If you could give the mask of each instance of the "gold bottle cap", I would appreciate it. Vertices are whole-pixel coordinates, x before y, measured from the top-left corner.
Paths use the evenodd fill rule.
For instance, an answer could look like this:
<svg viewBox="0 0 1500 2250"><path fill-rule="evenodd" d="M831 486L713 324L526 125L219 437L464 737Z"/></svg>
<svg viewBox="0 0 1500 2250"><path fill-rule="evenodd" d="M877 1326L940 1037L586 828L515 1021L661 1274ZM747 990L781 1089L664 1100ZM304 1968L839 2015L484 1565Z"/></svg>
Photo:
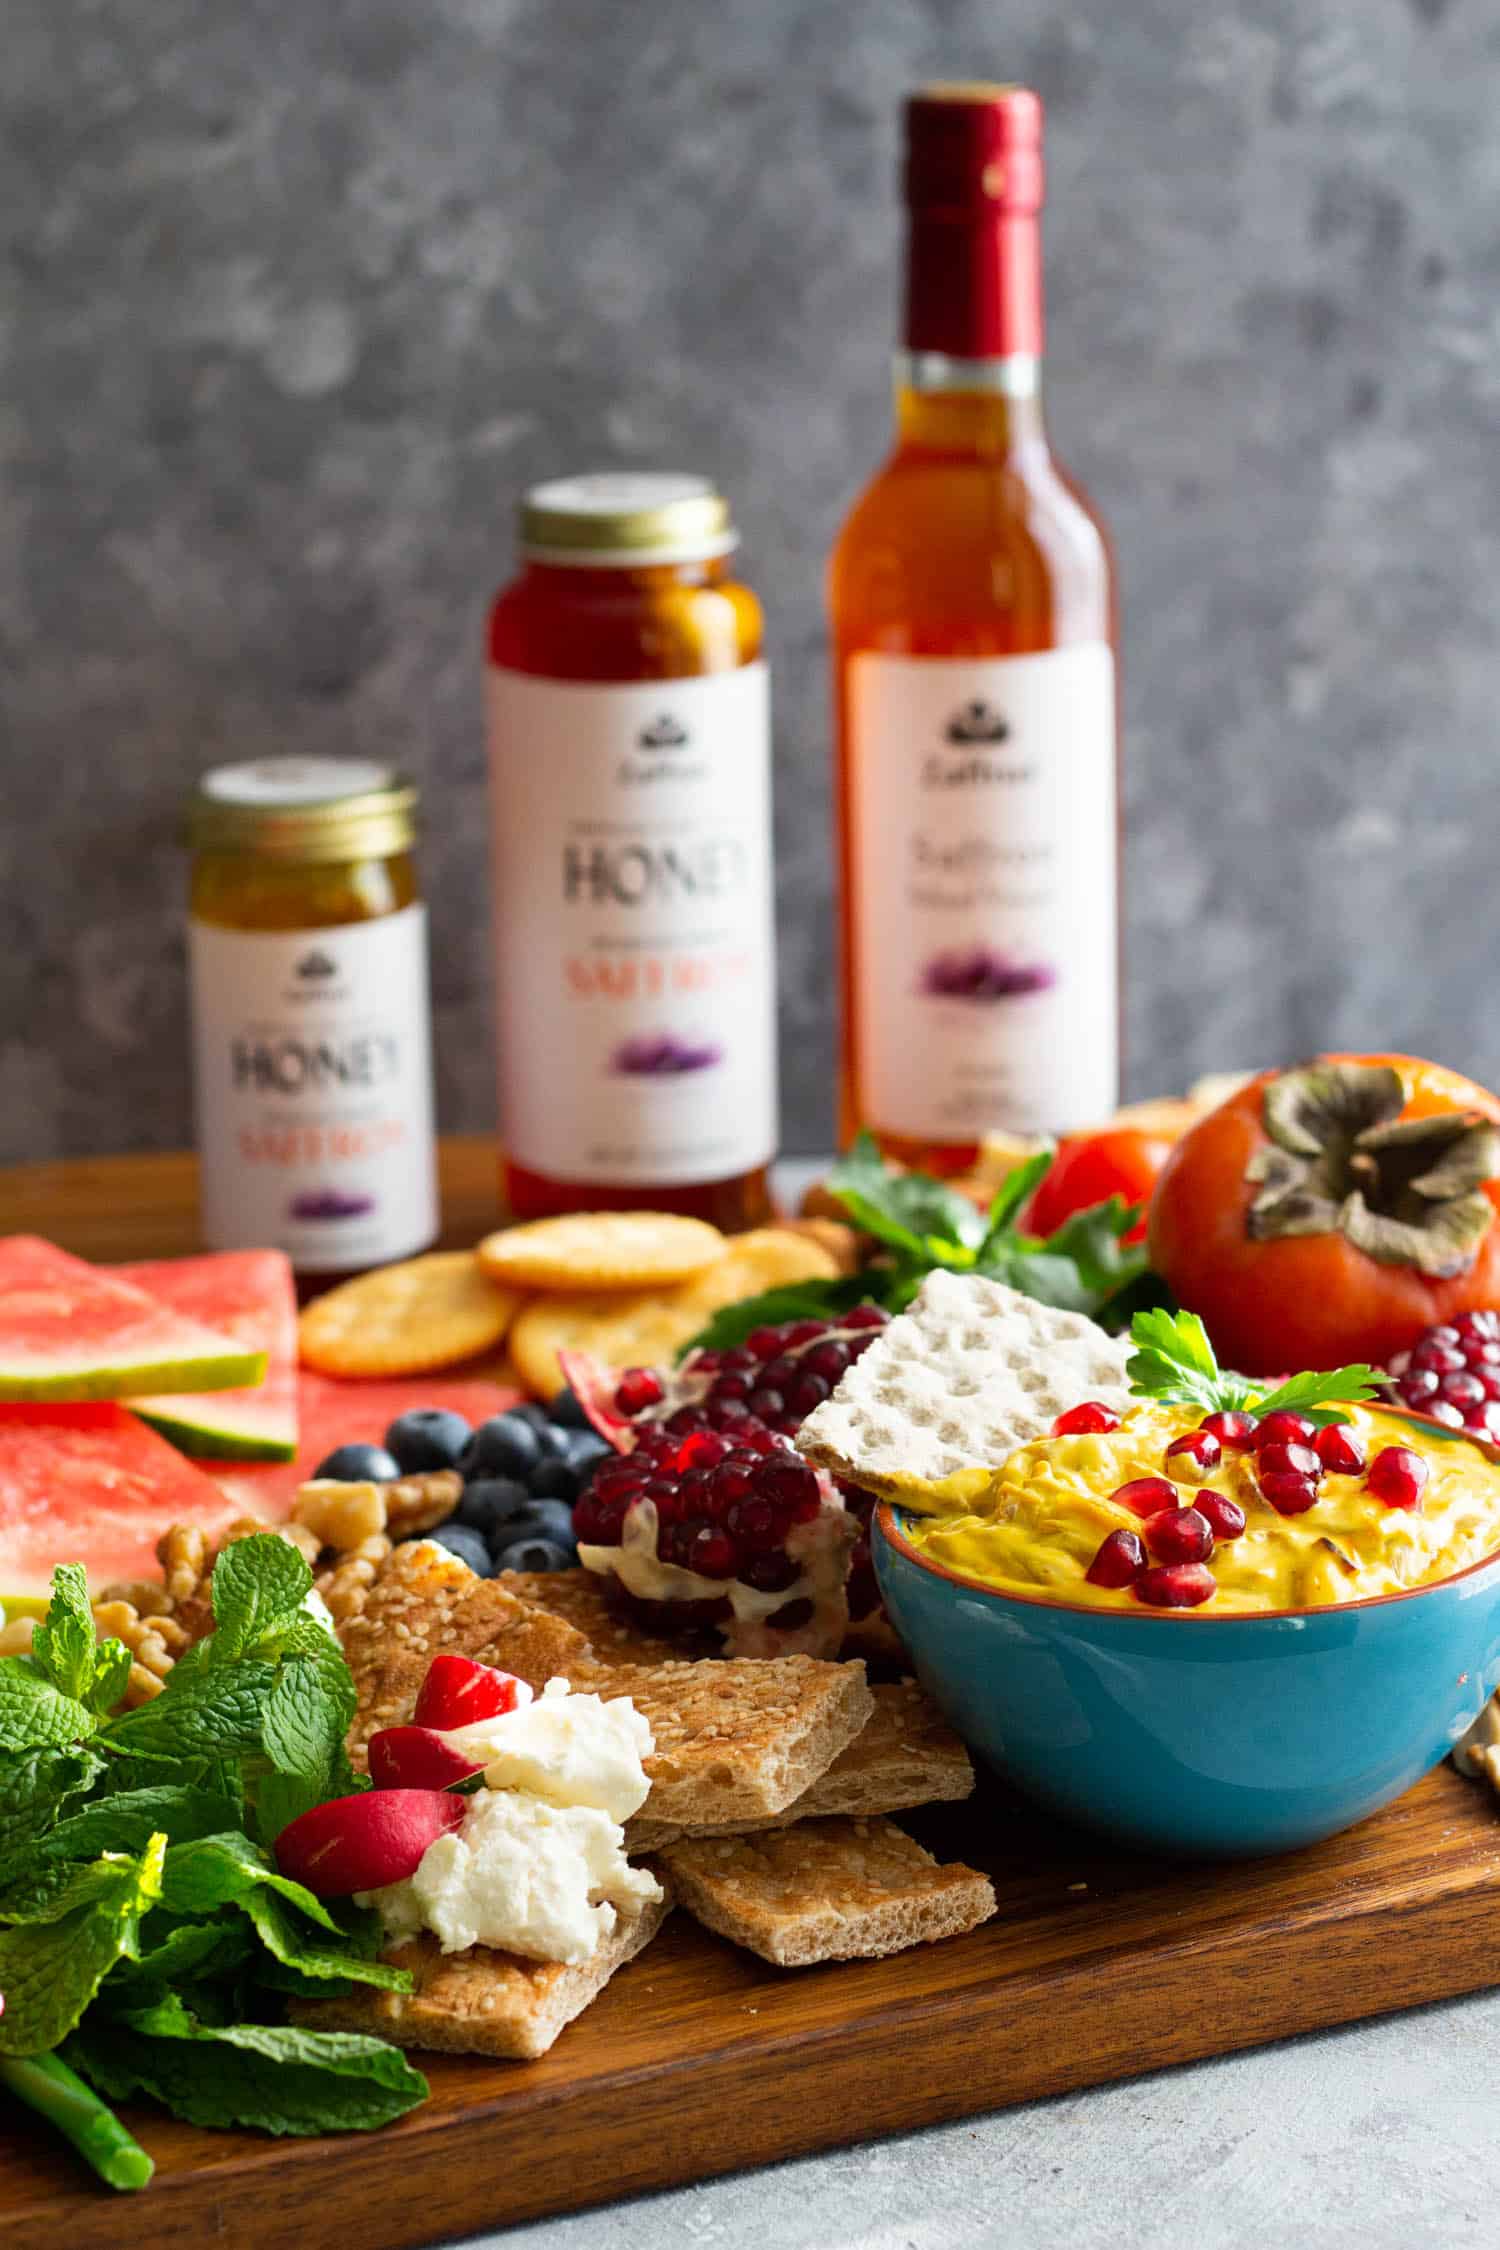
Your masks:
<svg viewBox="0 0 1500 2250"><path fill-rule="evenodd" d="M634 566L709 559L732 551L738 542L726 499L705 479L691 475L641 472L599 472L543 482L526 493L520 512L521 544L528 558L582 567Z"/></svg>
<svg viewBox="0 0 1500 2250"><path fill-rule="evenodd" d="M387 857L409 850L415 841L417 790L392 769L374 761L285 755L214 768L200 779L187 811L187 837L192 848L265 854L285 861L332 863Z"/></svg>

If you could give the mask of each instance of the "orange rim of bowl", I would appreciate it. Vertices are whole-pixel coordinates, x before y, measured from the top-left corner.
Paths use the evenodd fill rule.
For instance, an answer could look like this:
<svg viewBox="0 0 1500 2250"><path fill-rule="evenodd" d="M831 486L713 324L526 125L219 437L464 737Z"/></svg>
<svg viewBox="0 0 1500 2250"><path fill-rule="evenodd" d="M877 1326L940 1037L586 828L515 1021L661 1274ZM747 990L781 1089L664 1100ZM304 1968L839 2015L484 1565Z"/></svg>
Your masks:
<svg viewBox="0 0 1500 2250"><path fill-rule="evenodd" d="M996 1600L1097 1619L1115 1617L1159 1623L1237 1624L1343 1615L1413 1599L1459 1583L1500 1562L1500 1544L1459 1572L1390 1593L1366 1596L1342 1603L1265 1611L1213 1612L1207 1603L1190 1609L1165 1609L1143 1604L1124 1610L1009 1590L952 1568L916 1548L896 1519L899 1503L880 1497L874 1513L882 1536L905 1560L956 1587L977 1592ZM1445 1442L1469 1442L1493 1465L1500 1465L1500 1444L1410 1410L1382 1406L1378 1409L1421 1430L1437 1433Z"/></svg>

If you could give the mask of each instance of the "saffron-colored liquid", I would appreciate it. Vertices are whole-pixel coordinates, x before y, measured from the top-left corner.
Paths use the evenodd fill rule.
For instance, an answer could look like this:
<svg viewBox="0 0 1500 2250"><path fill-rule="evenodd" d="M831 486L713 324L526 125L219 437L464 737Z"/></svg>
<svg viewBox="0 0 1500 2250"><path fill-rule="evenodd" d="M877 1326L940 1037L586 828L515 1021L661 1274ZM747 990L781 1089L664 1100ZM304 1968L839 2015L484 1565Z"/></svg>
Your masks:
<svg viewBox="0 0 1500 2250"><path fill-rule="evenodd" d="M681 678L734 670L760 658L763 634L761 607L752 591L732 579L724 559L680 563L594 567L530 562L492 606L489 631L489 662L509 670L565 682L621 683ZM586 1209L656 1208L702 1218L728 1232L760 1225L772 1211L766 1166L727 1178L672 1185L588 1183L558 1179L512 1162L501 1150L501 1197L512 1216L527 1219Z"/></svg>
<svg viewBox="0 0 1500 2250"><path fill-rule="evenodd" d="M845 1142L864 1127L874 1131L889 1156L944 1176L968 1171L978 1154L976 1142L911 1141L882 1133L870 1113L859 1047L857 993L861 987L863 918L882 912L882 901L857 897L851 862L851 803L858 749L850 725L850 659L864 650L916 657L1014 657L1085 643L1116 642L1114 571L1107 535L1088 498L1050 454L1038 397L1009 398L990 392L904 387L898 392L896 447L847 517L831 559L829 593L837 669L836 830L839 858L841 966L840 1127Z"/></svg>

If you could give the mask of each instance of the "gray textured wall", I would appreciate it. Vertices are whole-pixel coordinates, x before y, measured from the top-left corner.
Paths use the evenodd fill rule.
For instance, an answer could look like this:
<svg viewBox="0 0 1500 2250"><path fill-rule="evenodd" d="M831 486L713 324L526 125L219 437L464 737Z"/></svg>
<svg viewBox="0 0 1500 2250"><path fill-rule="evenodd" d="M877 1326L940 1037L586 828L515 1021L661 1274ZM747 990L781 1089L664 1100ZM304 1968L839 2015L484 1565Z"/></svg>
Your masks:
<svg viewBox="0 0 1500 2250"><path fill-rule="evenodd" d="M1131 1078L1137 1092L1321 1042L1398 1041L1500 1075L1500 995L1484 972L1499 927L1496 610L1500 568L1500 10L1472 0L538 0L4 0L0 124L0 1157L180 1142L189 1134L175 812L192 775L212 760L282 747L390 753L419 771L429 794L443 1118L477 1128L491 1117L478 636L485 596L508 568L513 497L535 476L602 462L704 466L734 495L770 615L776 676L787 1141L813 1148L831 1131L823 558L841 509L882 449L897 266L894 110L906 85L937 73L1023 76L1049 100L1054 434L1109 514L1122 554L1127 659Z"/></svg>

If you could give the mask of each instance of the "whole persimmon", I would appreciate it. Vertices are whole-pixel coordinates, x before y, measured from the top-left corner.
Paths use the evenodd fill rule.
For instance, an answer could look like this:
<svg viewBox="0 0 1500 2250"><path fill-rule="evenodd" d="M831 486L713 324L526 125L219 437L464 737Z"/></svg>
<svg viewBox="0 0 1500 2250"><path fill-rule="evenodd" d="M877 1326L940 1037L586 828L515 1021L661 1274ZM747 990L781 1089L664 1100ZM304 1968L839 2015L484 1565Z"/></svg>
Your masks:
<svg viewBox="0 0 1500 2250"><path fill-rule="evenodd" d="M1426 1327L1471 1309L1500 1305L1500 1098L1442 1066L1400 1055L1326 1055L1289 1071L1261 1073L1190 1130L1170 1154L1152 1198L1148 1223L1151 1260L1183 1306L1202 1316L1221 1362L1251 1376L1366 1361L1381 1364L1412 1344Z"/></svg>

